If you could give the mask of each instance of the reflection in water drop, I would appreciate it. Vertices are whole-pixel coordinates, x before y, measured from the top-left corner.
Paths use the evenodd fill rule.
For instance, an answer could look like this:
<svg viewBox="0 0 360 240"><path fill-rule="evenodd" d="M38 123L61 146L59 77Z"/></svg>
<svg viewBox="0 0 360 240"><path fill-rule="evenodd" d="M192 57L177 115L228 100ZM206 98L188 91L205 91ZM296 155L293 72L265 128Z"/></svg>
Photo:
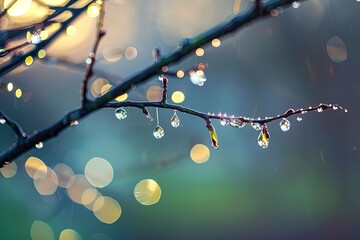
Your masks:
<svg viewBox="0 0 360 240"><path fill-rule="evenodd" d="M157 125L153 132L154 137L157 139L161 139L165 134L164 129L159 125Z"/></svg>
<svg viewBox="0 0 360 240"><path fill-rule="evenodd" d="M331 37L328 41L326 46L328 55L331 60L335 63L340 63L346 60L347 58L347 50L345 44L341 38L337 36Z"/></svg>

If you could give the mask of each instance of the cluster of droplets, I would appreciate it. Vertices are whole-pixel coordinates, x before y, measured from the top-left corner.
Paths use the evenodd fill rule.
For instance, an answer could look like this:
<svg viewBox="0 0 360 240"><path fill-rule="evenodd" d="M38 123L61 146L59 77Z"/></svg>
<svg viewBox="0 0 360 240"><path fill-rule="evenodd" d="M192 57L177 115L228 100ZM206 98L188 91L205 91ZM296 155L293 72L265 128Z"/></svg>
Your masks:
<svg viewBox="0 0 360 240"><path fill-rule="evenodd" d="M153 131L153 135L156 139L160 139L164 137L165 136L165 132L163 128L161 127L159 123L158 111L156 108L157 124ZM126 118L127 118L127 111L122 107L120 107L115 110L115 115L117 119L122 120ZM180 119L177 114L175 110L174 113L170 120L172 127L177 128L180 126ZM148 118L152 121L153 119L146 108L143 108L143 112L146 116Z"/></svg>

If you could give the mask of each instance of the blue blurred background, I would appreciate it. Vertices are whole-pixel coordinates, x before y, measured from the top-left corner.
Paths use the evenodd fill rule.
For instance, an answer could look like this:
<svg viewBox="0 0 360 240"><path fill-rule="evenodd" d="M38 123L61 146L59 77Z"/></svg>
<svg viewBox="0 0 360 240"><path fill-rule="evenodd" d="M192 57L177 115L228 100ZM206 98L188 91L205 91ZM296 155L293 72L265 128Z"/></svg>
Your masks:
<svg viewBox="0 0 360 240"><path fill-rule="evenodd" d="M247 126L241 130L222 126L217 122L213 122L219 137L220 150L212 150L209 134L201 119L178 113L182 125L177 130L169 125L173 111L159 109L160 124L165 129L165 136L157 141L152 134L157 122L151 122L137 109L127 109L128 117L121 121L115 118L113 109L100 110L80 121L79 125L63 132L59 136L44 143L44 149L35 149L16 159L18 170L14 177L7 179L0 175L0 239L31 239L30 230L34 221L39 220L47 223L53 231L57 240L61 230L71 228L78 232L83 239L313 239L359 239L360 235L359 140L360 129L358 125L360 92L359 73L360 1L308 0L298 8L278 9L278 15L255 22L235 34L222 38L220 47L204 46L205 56L190 55L184 62L169 66L170 70L186 69L201 62L208 64L205 84L201 87L192 84L188 75L183 78L169 77L169 92L182 91L186 98L182 105L205 112L223 113L255 117L273 116L292 108L314 106L320 103L338 103L350 111L328 111L303 115L299 123L295 117L289 118L291 126L290 132L281 132L277 121L268 125L271 136L269 149L261 149L257 143L258 132ZM105 22L106 35L100 46L100 52L108 47L123 49L135 47L138 55L132 60L123 56L120 60L110 63L101 58L94 69L120 79L150 64L152 49L160 46L165 53L175 48L178 41L204 30L237 11L247 9L248 1L182 0L122 1L108 1ZM29 132L49 126L66 112L79 106L82 71L62 64L35 61L33 65L3 77L0 81L6 84L12 82L31 94L31 101L16 98L13 92L6 91L0 92L0 108L18 122ZM53 196L41 196L35 188L33 181L25 172L24 163L31 156L39 157L50 167L62 162L71 167L75 173L83 174L86 162L97 155L110 162L114 170L114 178L110 185L100 190L102 194L116 199L122 207L122 215L114 224L106 224L98 220L90 210L71 201L64 190L59 188ZM71 37L65 35L51 46L48 52L51 56L74 63L83 62L93 41L93 28L96 21L85 14L75 25L78 33ZM161 200L153 206L143 206L136 201L133 192L136 183L145 178L154 179L162 188ZM206 144L212 152L209 160L202 164L193 163L189 154L193 144ZM128 100L145 100L148 87L161 85L155 78L128 93ZM0 129L0 149L4 150L16 139L5 124ZM149 110L155 116L154 108Z"/></svg>

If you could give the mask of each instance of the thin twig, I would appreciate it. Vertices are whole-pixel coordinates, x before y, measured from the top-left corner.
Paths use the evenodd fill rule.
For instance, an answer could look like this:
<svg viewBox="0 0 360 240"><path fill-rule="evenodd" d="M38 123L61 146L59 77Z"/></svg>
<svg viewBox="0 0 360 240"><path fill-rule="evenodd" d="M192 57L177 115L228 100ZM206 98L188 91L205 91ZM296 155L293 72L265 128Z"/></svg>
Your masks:
<svg viewBox="0 0 360 240"><path fill-rule="evenodd" d="M2 124L6 124L12 129L16 136L18 140L18 142L22 140L27 137L27 135L25 131L22 128L17 122L13 120L8 116L0 110L0 123Z"/></svg>
<svg viewBox="0 0 360 240"><path fill-rule="evenodd" d="M105 13L104 6L105 8L105 3L106 2L102 1L100 7L100 13L98 17L98 22L96 28L96 36L94 44L92 48L92 51L90 52L86 61L87 66L86 67L84 75L82 82L82 87L80 93L82 96L82 107L86 107L89 100L88 101L87 94L87 86L89 81L93 74L93 67L96 59L96 55L97 51L100 41L105 34L106 33L102 30L103 26L104 19Z"/></svg>

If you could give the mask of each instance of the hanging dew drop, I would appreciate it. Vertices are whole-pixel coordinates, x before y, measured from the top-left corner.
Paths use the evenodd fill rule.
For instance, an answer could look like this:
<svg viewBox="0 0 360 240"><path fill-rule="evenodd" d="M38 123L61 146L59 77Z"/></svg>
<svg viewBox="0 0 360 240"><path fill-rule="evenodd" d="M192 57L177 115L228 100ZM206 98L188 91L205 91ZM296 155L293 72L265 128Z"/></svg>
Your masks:
<svg viewBox="0 0 360 240"><path fill-rule="evenodd" d="M0 118L0 124L5 124L6 122L7 121L3 118Z"/></svg>
<svg viewBox="0 0 360 240"><path fill-rule="evenodd" d="M127 113L125 109L123 108L118 108L115 110L115 114L116 118L119 118L117 119L122 120L126 118L127 117Z"/></svg>
<svg viewBox="0 0 360 240"><path fill-rule="evenodd" d="M180 120L175 111L174 114L171 119L171 125L175 128L179 127L180 125Z"/></svg>
<svg viewBox="0 0 360 240"><path fill-rule="evenodd" d="M44 145L43 142L40 142L38 143L34 146L38 149L42 149Z"/></svg>
<svg viewBox="0 0 360 240"><path fill-rule="evenodd" d="M267 128L266 124L265 124L263 125L262 125L260 134L259 135L257 141L258 139L258 145L262 148L268 148L269 143L270 135Z"/></svg>
<svg viewBox="0 0 360 240"><path fill-rule="evenodd" d="M279 125L280 125L281 130L285 132L290 130L290 121L285 118L283 118Z"/></svg>
<svg viewBox="0 0 360 240"><path fill-rule="evenodd" d="M157 139L161 139L165 134L164 129L159 125L157 125L153 132L153 136Z"/></svg>
<svg viewBox="0 0 360 240"><path fill-rule="evenodd" d="M302 118L301 117L297 117L297 121L300 121L298 122L302 121Z"/></svg>

